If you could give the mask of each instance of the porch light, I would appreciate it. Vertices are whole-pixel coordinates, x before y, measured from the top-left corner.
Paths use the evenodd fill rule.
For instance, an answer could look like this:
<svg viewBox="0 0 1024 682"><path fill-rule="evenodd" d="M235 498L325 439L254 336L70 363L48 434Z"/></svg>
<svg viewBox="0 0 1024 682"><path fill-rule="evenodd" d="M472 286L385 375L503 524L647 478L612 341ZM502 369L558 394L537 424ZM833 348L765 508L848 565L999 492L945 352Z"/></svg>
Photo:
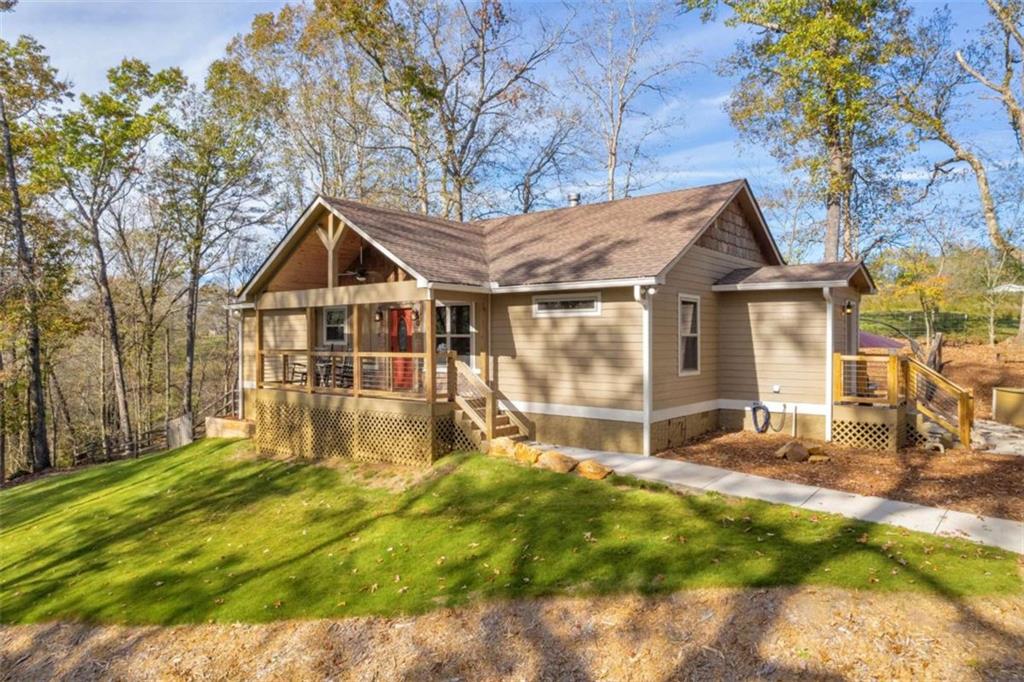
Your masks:
<svg viewBox="0 0 1024 682"><path fill-rule="evenodd" d="M411 315L412 320L414 324L418 324L420 319L420 313L418 308L413 308Z"/></svg>
<svg viewBox="0 0 1024 682"><path fill-rule="evenodd" d="M383 321L384 316L382 308L378 306L375 310L374 317L374 321L379 323Z"/></svg>
<svg viewBox="0 0 1024 682"><path fill-rule="evenodd" d="M853 301L847 300L843 308L843 313L846 315L852 315L854 310L854 306Z"/></svg>

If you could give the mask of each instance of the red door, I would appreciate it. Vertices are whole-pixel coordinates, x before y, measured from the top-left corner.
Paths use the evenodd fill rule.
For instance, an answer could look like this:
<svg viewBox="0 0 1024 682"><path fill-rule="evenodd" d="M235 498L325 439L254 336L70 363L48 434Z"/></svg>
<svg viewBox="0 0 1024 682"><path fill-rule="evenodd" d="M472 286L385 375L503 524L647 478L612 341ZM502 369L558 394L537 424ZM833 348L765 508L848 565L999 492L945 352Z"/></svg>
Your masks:
<svg viewBox="0 0 1024 682"><path fill-rule="evenodd" d="M413 321L411 308L391 308L389 312L389 335L390 343L389 351L393 353L405 353L412 352L413 346ZM392 378L393 390L412 389L414 384L413 362L411 358L391 358Z"/></svg>

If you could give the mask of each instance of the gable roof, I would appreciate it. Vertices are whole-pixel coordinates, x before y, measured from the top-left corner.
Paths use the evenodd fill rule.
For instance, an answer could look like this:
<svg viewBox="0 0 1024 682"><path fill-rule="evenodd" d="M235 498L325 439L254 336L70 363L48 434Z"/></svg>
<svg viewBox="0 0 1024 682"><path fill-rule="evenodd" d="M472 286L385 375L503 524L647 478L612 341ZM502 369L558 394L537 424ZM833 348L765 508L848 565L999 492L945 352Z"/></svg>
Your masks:
<svg viewBox="0 0 1024 682"><path fill-rule="evenodd" d="M781 264L782 259L745 179L662 193L466 223L322 196L310 205L238 295L247 296L301 236L318 205L332 212L351 228L422 283L465 285L496 291L526 286L533 287L571 283L647 280L658 281L699 238L734 199L738 199L769 262Z"/></svg>
<svg viewBox="0 0 1024 682"><path fill-rule="evenodd" d="M850 286L854 285L863 290L871 292L875 290L874 282L864 264L857 261L819 263L754 267L735 269L717 281L712 287L712 291L739 291L834 287Z"/></svg>
<svg viewBox="0 0 1024 682"><path fill-rule="evenodd" d="M624 199L493 219L482 222L486 237L492 281L505 285L515 285L587 280L615 280L633 277L659 277L695 242L738 193L745 193L752 207L757 208L745 179L730 182ZM750 222L763 231L762 246L776 263L782 261L758 210Z"/></svg>

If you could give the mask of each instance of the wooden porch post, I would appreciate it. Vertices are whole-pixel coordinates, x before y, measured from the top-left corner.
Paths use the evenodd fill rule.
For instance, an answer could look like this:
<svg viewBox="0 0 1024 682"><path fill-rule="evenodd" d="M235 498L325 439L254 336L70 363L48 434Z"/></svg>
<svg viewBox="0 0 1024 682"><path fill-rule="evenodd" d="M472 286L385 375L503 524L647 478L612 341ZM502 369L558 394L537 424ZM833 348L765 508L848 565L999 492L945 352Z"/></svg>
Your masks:
<svg viewBox="0 0 1024 682"><path fill-rule="evenodd" d="M307 306L305 311L307 332L306 337L307 352L306 375L306 392L311 393L314 387L314 360L313 349L316 343L315 314L315 309Z"/></svg>
<svg viewBox="0 0 1024 682"><path fill-rule="evenodd" d="M256 358L257 362L256 373L256 384L258 389L263 388L264 380L264 357L263 353L264 347L264 332L263 328L264 318L264 314L262 309L257 309L256 314L257 337L256 340Z"/></svg>
<svg viewBox="0 0 1024 682"><path fill-rule="evenodd" d="M432 405L436 398L435 392L436 370L436 355L435 302L432 298L423 302L424 312L424 350L425 354L424 373L424 390L426 400Z"/></svg>
<svg viewBox="0 0 1024 682"><path fill-rule="evenodd" d="M839 402L844 393L843 382L843 363L841 353L835 353L833 357L833 402Z"/></svg>
<svg viewBox="0 0 1024 682"><path fill-rule="evenodd" d="M446 355L447 379L447 400L450 402L454 401L458 391L458 380L456 363L457 357L457 352L449 350Z"/></svg>
<svg viewBox="0 0 1024 682"><path fill-rule="evenodd" d="M900 371L900 359L897 354L891 353L888 358L887 373L887 381L888 401L890 406L894 406L898 405L899 399Z"/></svg>
<svg viewBox="0 0 1024 682"><path fill-rule="evenodd" d="M353 395L358 397L360 393L362 380L361 373L362 368L360 356L361 318L360 312L361 308L361 304L353 304L352 327L353 377Z"/></svg>

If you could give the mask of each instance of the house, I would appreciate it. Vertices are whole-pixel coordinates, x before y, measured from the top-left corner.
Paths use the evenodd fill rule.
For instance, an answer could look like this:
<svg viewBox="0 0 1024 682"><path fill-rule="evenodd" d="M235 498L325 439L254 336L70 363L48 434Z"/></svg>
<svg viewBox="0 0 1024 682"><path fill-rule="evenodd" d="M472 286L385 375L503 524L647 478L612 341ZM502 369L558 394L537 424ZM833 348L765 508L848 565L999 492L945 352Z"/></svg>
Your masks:
<svg viewBox="0 0 1024 682"><path fill-rule="evenodd" d="M478 448L489 438L505 435L594 449L652 454L718 427L751 428L751 407L759 402L770 408L774 425L804 436L831 437L836 354L857 352L859 298L875 289L869 273L860 262L786 266L747 181L735 181L663 193L466 223L324 197L313 200L239 294L241 413L255 422L257 445L263 449L316 456L339 455L374 461L423 462L448 449Z"/></svg>

